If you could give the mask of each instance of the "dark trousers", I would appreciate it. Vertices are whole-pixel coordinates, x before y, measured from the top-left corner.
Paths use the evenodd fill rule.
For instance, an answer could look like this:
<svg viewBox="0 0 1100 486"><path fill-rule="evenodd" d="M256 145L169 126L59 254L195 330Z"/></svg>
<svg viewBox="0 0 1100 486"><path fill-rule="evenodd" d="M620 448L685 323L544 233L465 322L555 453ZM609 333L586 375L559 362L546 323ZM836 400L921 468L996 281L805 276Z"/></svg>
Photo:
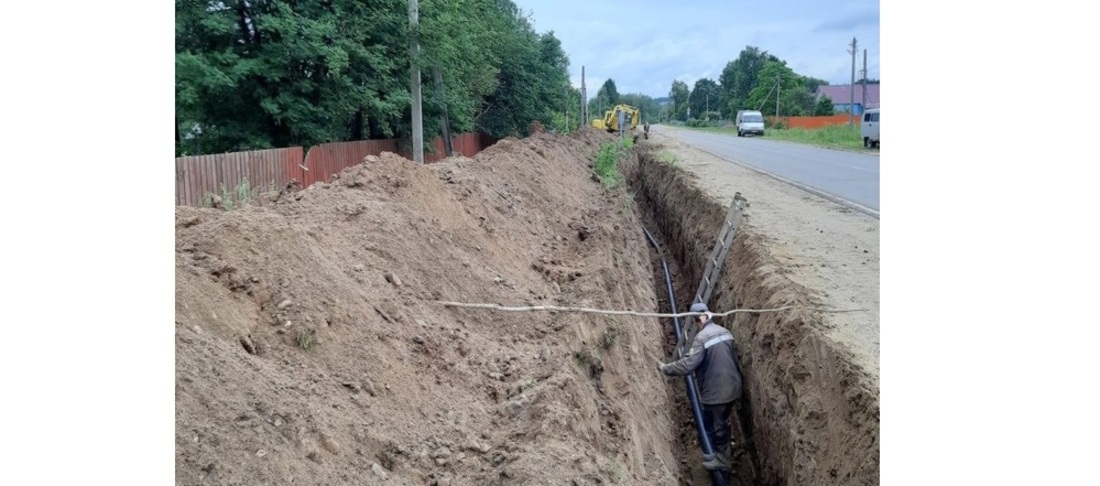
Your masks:
<svg viewBox="0 0 1100 486"><path fill-rule="evenodd" d="M702 404L702 411L704 426L705 430L713 448L716 452L730 445L731 441L731 416L734 403L729 401L729 403L712 405Z"/></svg>

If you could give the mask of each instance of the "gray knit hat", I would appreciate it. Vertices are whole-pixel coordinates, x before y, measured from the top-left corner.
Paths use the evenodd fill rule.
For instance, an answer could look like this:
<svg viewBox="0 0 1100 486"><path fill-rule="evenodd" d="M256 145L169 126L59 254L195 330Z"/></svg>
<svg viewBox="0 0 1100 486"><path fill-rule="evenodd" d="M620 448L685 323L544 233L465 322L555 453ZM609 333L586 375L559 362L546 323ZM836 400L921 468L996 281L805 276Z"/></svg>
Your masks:
<svg viewBox="0 0 1100 486"><path fill-rule="evenodd" d="M709 311L705 303L700 302L692 305L690 309L690 312L709 312Z"/></svg>

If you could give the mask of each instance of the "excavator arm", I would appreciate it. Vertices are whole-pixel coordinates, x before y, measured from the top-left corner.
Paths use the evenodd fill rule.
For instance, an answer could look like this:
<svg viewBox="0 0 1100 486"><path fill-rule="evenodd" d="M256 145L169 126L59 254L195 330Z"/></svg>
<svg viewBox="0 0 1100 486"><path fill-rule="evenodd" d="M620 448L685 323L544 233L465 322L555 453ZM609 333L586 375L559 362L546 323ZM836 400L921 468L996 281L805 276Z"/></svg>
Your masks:
<svg viewBox="0 0 1100 486"><path fill-rule="evenodd" d="M618 112L622 112L626 115L627 130L631 131L637 128L640 121L640 109L626 104L620 104L607 111L602 119L597 119L592 121L592 126L596 128L605 130L609 132L614 133L618 131Z"/></svg>

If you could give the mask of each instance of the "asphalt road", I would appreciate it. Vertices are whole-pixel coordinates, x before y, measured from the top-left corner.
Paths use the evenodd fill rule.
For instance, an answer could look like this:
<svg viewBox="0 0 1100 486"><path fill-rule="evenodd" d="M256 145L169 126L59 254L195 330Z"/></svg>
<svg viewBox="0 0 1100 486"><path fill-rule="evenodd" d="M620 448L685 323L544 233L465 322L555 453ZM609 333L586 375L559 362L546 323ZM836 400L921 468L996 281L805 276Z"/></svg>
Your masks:
<svg viewBox="0 0 1100 486"><path fill-rule="evenodd" d="M653 125L650 131L672 136L690 145L765 173L802 188L877 217L879 216L879 158L874 155L866 155L853 152L820 148L799 144L769 140L765 137L740 137L716 133L710 133L669 126Z"/></svg>

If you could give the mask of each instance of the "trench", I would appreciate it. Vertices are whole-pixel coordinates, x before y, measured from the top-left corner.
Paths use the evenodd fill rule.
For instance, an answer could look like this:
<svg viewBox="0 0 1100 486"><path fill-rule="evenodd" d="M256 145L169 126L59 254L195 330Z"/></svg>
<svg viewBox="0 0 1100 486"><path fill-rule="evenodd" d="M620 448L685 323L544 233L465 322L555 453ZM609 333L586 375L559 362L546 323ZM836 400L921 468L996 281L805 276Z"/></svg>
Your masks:
<svg viewBox="0 0 1100 486"><path fill-rule="evenodd" d="M748 485L841 484L879 484L878 409L877 384L873 385L854 363L853 357L826 340L820 315L801 309L785 313L743 314L715 318L715 322L730 329L734 335L743 381L743 394L731 418L734 445L733 464L729 484ZM649 247L654 288L661 313L671 312L663 266L667 265L678 312L685 312L702 276L703 266L714 245L730 202L720 201L705 194L684 171L659 160L644 143L636 146L634 155L621 165L633 193L637 216L658 245ZM761 238L743 224L732 244L709 304L712 310L779 307L786 305L810 307L809 293L781 275L780 266L771 258ZM670 380L667 399L674 411L674 429L670 432L684 484L715 484L709 472L701 466L703 451L684 380ZM672 318L661 318L666 362L675 357L676 338Z"/></svg>
<svg viewBox="0 0 1100 486"><path fill-rule="evenodd" d="M729 475L718 477L700 466L701 454L713 450L713 445L700 443L704 438L698 424L700 419L698 412L700 405L691 390L693 380L686 377L681 380L676 380L677 386L668 387L667 399L672 406L675 429L672 434L681 476L689 484L704 484L723 485L736 484ZM643 228L651 244L649 251L655 287L667 291L657 293L660 312L675 313L683 312L688 301L681 301L679 296L692 295L693 285L676 276L681 275L677 265L665 256L664 247L647 228L654 223L652 214L645 214ZM680 358L676 348L681 335L688 335L689 320L681 320L674 318L660 318L662 329L670 330L664 335L663 348L668 361ZM738 465L734 469L744 469ZM741 460L745 456L740 456L736 459Z"/></svg>

